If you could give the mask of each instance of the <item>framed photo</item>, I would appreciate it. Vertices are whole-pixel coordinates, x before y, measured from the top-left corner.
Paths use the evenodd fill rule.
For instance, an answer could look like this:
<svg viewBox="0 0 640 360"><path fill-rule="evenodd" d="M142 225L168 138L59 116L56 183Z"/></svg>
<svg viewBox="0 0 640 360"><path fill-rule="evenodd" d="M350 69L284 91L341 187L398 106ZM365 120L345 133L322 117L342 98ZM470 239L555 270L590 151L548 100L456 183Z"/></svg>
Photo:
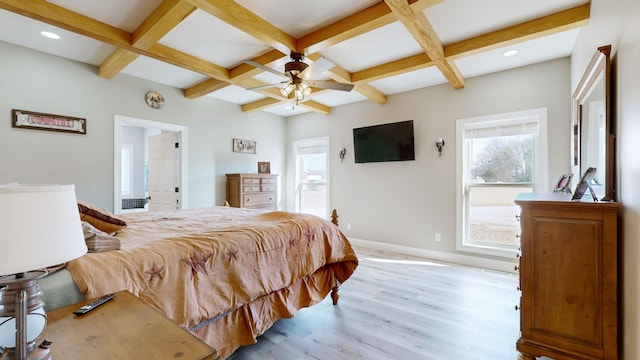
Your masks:
<svg viewBox="0 0 640 360"><path fill-rule="evenodd" d="M261 174L270 174L270 162L258 162L258 173Z"/></svg>
<svg viewBox="0 0 640 360"><path fill-rule="evenodd" d="M588 189L594 201L599 201L592 187L591 186L591 182L596 172L596 168L590 166L585 172L577 185L573 195L572 200L580 200Z"/></svg>
<svg viewBox="0 0 640 360"><path fill-rule="evenodd" d="M574 174L570 173L568 174L563 174L559 179L555 186L554 190L552 191L555 193L571 193L571 189L570 188L571 184L571 180Z"/></svg>
<svg viewBox="0 0 640 360"><path fill-rule="evenodd" d="M254 154L256 153L256 141L237 139L233 139L233 152L245 153Z"/></svg>
<svg viewBox="0 0 640 360"><path fill-rule="evenodd" d="M43 130L81 134L86 134L86 119L59 115L50 114L14 109L12 109L12 127L17 128L23 128L39 130Z"/></svg>

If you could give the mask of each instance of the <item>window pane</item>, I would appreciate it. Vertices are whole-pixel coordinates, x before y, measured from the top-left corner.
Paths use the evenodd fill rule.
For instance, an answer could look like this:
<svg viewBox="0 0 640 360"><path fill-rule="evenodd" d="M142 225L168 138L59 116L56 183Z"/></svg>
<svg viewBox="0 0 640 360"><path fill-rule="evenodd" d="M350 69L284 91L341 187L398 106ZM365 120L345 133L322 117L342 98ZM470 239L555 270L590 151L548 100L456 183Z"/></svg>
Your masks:
<svg viewBox="0 0 640 360"><path fill-rule="evenodd" d="M471 159L470 173L469 183L532 183L534 178L534 137L530 134L524 135L500 136L492 137L470 139Z"/></svg>
<svg viewBox="0 0 640 360"><path fill-rule="evenodd" d="M503 186L496 185L494 186L471 186L469 189L469 231L468 242L475 245L494 246L499 247L516 248L519 244L519 239L516 237L520 231L519 223L516 218L520 211L519 207L514 204L514 199L519 193L532 191L532 187L525 187Z"/></svg>

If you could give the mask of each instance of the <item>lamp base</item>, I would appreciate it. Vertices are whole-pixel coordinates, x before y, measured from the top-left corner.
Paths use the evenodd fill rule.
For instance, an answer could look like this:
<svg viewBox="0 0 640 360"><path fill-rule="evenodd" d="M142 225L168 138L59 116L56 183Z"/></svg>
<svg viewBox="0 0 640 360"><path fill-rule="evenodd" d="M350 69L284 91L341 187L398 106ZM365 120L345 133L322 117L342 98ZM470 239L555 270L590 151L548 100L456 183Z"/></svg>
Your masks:
<svg viewBox="0 0 640 360"><path fill-rule="evenodd" d="M48 273L45 271L34 271L17 274L13 277L4 278L0 281L0 285L4 286L0 292L0 316L7 317L15 323L15 343L12 348L10 342L6 342L4 347L5 353L1 358L11 360L46 360L51 359L50 350L51 342L45 341L38 346L36 343L44 331L46 324L46 314L43 309L44 304L39 298L43 294L37 280ZM41 326L36 326L37 332L29 342L27 338L27 317L32 316L41 317ZM5 321L5 323L11 324L11 322Z"/></svg>
<svg viewBox="0 0 640 360"><path fill-rule="evenodd" d="M25 360L51 360L52 358L51 353L49 348L36 347L33 351L29 352ZM9 349L5 355L7 360L24 360L18 358L16 354L14 349ZM3 360L6 358L2 357Z"/></svg>

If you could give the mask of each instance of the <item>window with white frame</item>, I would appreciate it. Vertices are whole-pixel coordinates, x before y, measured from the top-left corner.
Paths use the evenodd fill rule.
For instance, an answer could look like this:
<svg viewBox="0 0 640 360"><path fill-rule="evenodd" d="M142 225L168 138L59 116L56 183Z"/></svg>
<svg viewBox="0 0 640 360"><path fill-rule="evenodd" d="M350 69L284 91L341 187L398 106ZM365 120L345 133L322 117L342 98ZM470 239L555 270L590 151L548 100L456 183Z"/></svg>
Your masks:
<svg viewBox="0 0 640 360"><path fill-rule="evenodd" d="M513 202L519 192L547 191L547 145L546 108L518 112L458 120L456 124L458 144L457 161L457 250L466 251L490 255L511 257L519 249L519 224L517 218L520 209Z"/></svg>

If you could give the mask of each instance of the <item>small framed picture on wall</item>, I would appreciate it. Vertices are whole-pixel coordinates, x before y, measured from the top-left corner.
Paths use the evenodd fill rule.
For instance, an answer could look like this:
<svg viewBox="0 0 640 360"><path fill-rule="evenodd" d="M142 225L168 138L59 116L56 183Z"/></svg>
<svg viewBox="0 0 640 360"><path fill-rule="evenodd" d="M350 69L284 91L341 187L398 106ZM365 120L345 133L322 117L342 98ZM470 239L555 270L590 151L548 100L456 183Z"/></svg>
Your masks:
<svg viewBox="0 0 640 360"><path fill-rule="evenodd" d="M261 174L270 174L270 162L258 162L258 173Z"/></svg>

